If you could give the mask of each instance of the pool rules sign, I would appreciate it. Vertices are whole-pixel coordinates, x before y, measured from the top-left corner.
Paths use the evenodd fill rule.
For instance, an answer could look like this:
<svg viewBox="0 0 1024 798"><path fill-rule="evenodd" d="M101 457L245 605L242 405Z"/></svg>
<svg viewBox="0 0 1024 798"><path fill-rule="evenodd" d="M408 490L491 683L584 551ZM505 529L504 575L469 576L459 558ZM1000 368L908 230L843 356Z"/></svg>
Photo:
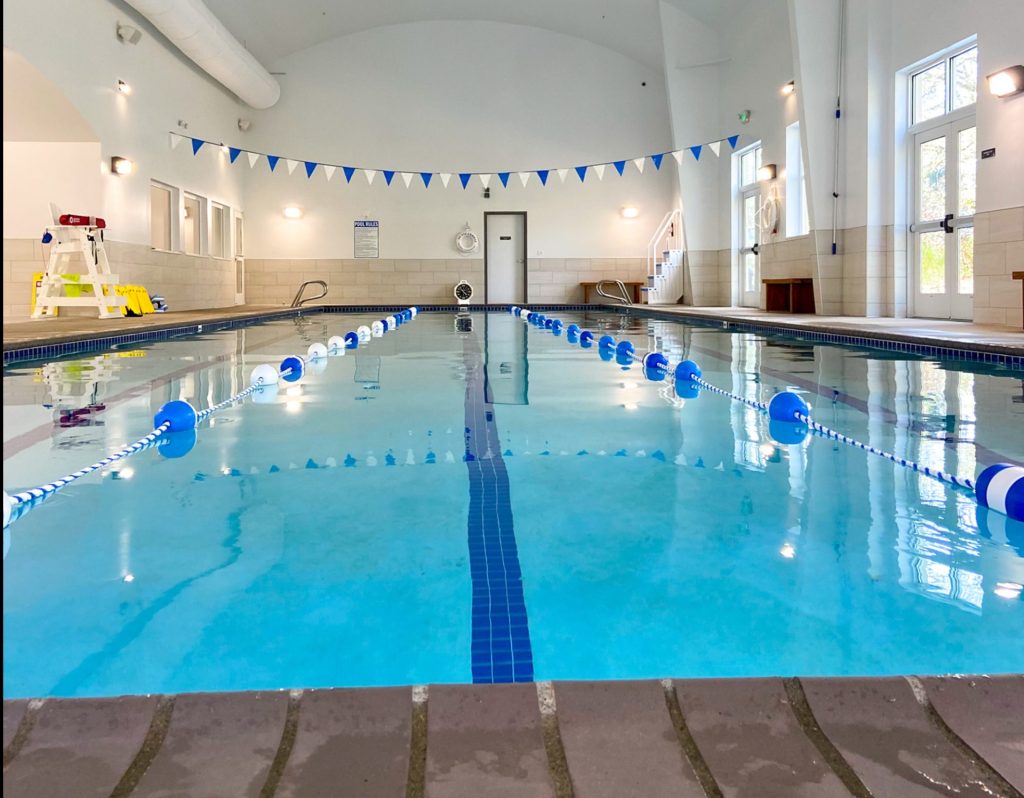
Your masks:
<svg viewBox="0 0 1024 798"><path fill-rule="evenodd" d="M379 220L356 220L354 224L354 258L379 258Z"/></svg>

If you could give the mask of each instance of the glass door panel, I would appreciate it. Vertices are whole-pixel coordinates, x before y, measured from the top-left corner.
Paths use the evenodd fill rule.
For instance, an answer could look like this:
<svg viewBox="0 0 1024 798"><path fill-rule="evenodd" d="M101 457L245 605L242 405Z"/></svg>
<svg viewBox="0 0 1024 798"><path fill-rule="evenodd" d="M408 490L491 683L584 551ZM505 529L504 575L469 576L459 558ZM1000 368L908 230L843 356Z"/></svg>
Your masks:
<svg viewBox="0 0 1024 798"><path fill-rule="evenodd" d="M760 194L757 188L743 194L741 205L741 245L740 249L742 289L741 294L741 305L748 307L759 307L761 295L759 265L759 236L760 230L758 216Z"/></svg>

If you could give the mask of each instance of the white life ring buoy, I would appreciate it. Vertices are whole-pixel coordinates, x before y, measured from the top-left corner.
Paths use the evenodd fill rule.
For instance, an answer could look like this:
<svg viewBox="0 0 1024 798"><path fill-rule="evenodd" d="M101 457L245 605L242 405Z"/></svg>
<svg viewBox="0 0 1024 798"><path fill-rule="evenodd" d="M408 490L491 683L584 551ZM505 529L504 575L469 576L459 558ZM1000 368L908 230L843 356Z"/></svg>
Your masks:
<svg viewBox="0 0 1024 798"><path fill-rule="evenodd" d="M772 235L777 234L780 212L780 202L777 196L770 195L765 198L758 211L761 229L765 234Z"/></svg>
<svg viewBox="0 0 1024 798"><path fill-rule="evenodd" d="M455 237L455 245L458 251L463 254L469 254L476 251L479 246L479 240L476 234L467 227Z"/></svg>

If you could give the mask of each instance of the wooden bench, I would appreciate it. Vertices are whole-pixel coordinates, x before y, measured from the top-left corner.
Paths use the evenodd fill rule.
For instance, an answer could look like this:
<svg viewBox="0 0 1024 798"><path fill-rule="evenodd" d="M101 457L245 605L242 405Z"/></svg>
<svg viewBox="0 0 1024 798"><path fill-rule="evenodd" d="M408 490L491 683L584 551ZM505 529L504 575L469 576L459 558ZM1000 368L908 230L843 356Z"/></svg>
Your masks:
<svg viewBox="0 0 1024 798"><path fill-rule="evenodd" d="M1012 280L1022 280L1022 311L1024 311L1024 271L1015 271L1011 273Z"/></svg>
<svg viewBox="0 0 1024 798"><path fill-rule="evenodd" d="M622 281L624 286L629 290L632 295L634 304L641 304L641 288L647 284L642 281L633 282L631 281ZM602 281L596 282L581 282L580 284L583 289L584 304L590 304L591 293L595 290L597 285Z"/></svg>
<svg viewBox="0 0 1024 798"><path fill-rule="evenodd" d="M794 313L815 313L815 304L812 278L777 278L775 279L761 279L766 291L765 306L766 311Z"/></svg>

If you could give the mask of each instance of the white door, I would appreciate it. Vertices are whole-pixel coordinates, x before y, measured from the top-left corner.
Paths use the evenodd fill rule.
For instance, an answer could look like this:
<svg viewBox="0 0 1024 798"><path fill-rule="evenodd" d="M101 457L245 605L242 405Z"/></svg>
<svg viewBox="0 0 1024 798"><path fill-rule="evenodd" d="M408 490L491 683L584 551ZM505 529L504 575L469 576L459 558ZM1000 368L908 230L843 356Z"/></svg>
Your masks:
<svg viewBox="0 0 1024 798"><path fill-rule="evenodd" d="M486 303L526 303L526 260L525 256L526 234L525 213L489 213L486 217L485 265Z"/></svg>
<svg viewBox="0 0 1024 798"><path fill-rule="evenodd" d="M760 194L759 187L742 192L739 210L740 247L739 251L740 265L740 304L745 307L759 308L761 300L761 290L759 260L760 229L759 218Z"/></svg>
<svg viewBox="0 0 1024 798"><path fill-rule="evenodd" d="M235 269L235 280L236 286L235 301L236 305L245 304L245 266L244 243L244 221L241 213L236 213L234 217L233 246Z"/></svg>
<svg viewBox="0 0 1024 798"><path fill-rule="evenodd" d="M976 157L976 131L974 118L966 118L916 135L914 139L915 167L915 217L912 229L912 287L914 298L914 315L929 318L971 319L973 309L973 270Z"/></svg>

